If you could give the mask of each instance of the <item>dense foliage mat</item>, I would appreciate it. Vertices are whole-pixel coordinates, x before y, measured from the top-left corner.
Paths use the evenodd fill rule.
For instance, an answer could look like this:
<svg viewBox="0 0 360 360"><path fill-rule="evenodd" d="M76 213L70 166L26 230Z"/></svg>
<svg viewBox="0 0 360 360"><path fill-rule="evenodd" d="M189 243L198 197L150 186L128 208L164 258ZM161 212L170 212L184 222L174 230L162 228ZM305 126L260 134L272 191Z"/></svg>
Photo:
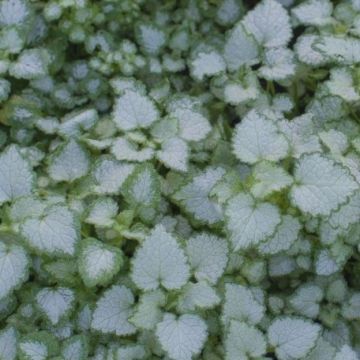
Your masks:
<svg viewBox="0 0 360 360"><path fill-rule="evenodd" d="M0 0L0 360L139 360L143 359L264 360L357 360L360 354L360 0L264 0L260 1L230 0Z"/></svg>

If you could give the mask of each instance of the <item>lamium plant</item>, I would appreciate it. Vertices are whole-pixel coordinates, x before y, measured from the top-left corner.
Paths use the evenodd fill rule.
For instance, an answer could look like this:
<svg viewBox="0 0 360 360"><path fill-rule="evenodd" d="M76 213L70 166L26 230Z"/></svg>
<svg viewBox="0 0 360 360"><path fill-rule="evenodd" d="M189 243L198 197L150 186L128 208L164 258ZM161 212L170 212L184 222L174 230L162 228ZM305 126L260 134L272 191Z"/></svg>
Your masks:
<svg viewBox="0 0 360 360"><path fill-rule="evenodd" d="M360 0L351 0L42 0L0 0L0 360L360 360Z"/></svg>

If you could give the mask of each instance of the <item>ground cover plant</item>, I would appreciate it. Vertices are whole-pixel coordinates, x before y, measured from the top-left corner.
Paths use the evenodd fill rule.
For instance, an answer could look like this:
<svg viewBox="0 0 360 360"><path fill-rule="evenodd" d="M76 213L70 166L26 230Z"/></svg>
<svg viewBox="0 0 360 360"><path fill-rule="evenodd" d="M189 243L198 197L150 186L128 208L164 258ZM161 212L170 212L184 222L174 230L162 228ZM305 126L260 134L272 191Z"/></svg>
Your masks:
<svg viewBox="0 0 360 360"><path fill-rule="evenodd" d="M266 360L357 360L360 354L360 0L259 0L98 0L0 0L0 360L136 360L140 359Z"/></svg>

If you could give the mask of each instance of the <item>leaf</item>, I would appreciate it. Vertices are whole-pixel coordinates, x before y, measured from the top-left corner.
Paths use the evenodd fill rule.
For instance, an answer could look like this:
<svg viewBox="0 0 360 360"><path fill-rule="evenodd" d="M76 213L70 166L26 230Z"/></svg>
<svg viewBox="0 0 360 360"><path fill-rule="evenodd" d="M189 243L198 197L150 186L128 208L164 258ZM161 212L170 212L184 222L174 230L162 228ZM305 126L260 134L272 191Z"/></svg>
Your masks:
<svg viewBox="0 0 360 360"><path fill-rule="evenodd" d="M223 305L222 317L222 321L225 327L229 327L231 320L237 320L243 322L243 321L251 325L255 325L259 323L263 317L265 313L265 307L262 300L255 297L253 292L248 288L244 286L236 284L230 283L225 284L225 301Z"/></svg>
<svg viewBox="0 0 360 360"><path fill-rule="evenodd" d="M226 65L224 60L220 53L217 50L209 48L195 50L195 51L192 55L190 61L190 71L191 75L194 79L198 81L202 81L206 77L211 77L216 75L222 72L226 69Z"/></svg>
<svg viewBox="0 0 360 360"><path fill-rule="evenodd" d="M295 75L296 66L293 52L286 48L269 48L265 53L263 65L259 70L259 76L265 79L270 81L272 80L276 81L280 81L285 80Z"/></svg>
<svg viewBox="0 0 360 360"><path fill-rule="evenodd" d="M153 24L147 24L141 23L137 28L135 34L138 42L145 53L151 55L157 55L165 44L166 38L165 32L158 27Z"/></svg>
<svg viewBox="0 0 360 360"><path fill-rule="evenodd" d="M119 336L123 336L132 334L136 332L136 329L128 320L133 313L134 298L132 292L127 287L120 285L114 285L103 293L102 297L97 301L95 311L94 309L91 325L92 329L99 331L105 334L115 334Z"/></svg>
<svg viewBox="0 0 360 360"><path fill-rule="evenodd" d="M294 173L295 181L290 193L291 200L294 205L300 208L300 210L313 216L320 215L329 215L331 211L336 210L340 205L345 203L355 190L358 189L358 185L346 168L330 159L317 153L313 154L305 155L297 162Z"/></svg>
<svg viewBox="0 0 360 360"><path fill-rule="evenodd" d="M294 48L296 54L298 59L299 60L307 65L316 66L322 65L326 61L324 56L321 52L314 50L313 46L319 39L319 35L308 34L304 34L298 38Z"/></svg>
<svg viewBox="0 0 360 360"><path fill-rule="evenodd" d="M273 47L279 47L287 45L292 35L289 16L284 8L275 0L263 0L251 11L249 11L243 20L243 24L248 31L253 34L258 43L268 48Z"/></svg>
<svg viewBox="0 0 360 360"><path fill-rule="evenodd" d="M77 245L77 243L80 237L79 231L80 226L77 218L65 205L55 205L57 204L47 207L43 216L27 219L20 225L20 232L27 244L34 250L44 254L60 256L74 256Z"/></svg>
<svg viewBox="0 0 360 360"><path fill-rule="evenodd" d="M9 70L10 75L18 79L24 79L29 80L39 78L47 75L49 62L50 62L50 57L46 50L41 48L37 49L31 49L23 50L15 62L12 63Z"/></svg>
<svg viewBox="0 0 360 360"><path fill-rule="evenodd" d="M202 349L207 337L207 328L206 324L199 316L186 314L176 318L176 316L166 312L162 321L156 326L156 334L163 349L164 349L171 359L178 360L191 360L193 356L199 354Z"/></svg>
<svg viewBox="0 0 360 360"><path fill-rule="evenodd" d="M157 225L146 238L142 245L138 250L135 255L132 262L132 270L131 277L138 288L145 290L154 290L161 286L169 290L176 289L180 289L187 281L189 277L189 268L186 262L186 258L184 252L179 246L176 240L171 234L167 233L165 229L162 225Z"/></svg>
<svg viewBox="0 0 360 360"><path fill-rule="evenodd" d="M295 293L290 299L290 303L292 308L300 315L310 318L315 319L318 315L320 310L320 306L319 304L322 300L324 295L322 290L319 286L313 285L307 285L305 284L298 288Z"/></svg>
<svg viewBox="0 0 360 360"><path fill-rule="evenodd" d="M223 216L220 206L216 202L209 198L209 194L211 190L225 174L225 170L221 168L208 168L206 171L196 176L186 185L180 188L174 195L174 199L180 202L185 211L193 215L196 220L210 224L214 224L222 220Z"/></svg>
<svg viewBox="0 0 360 360"><path fill-rule="evenodd" d="M159 203L160 199L160 183L158 174L154 168L151 164L142 164L137 166L130 176L126 180L122 188L122 193L126 201L134 208L139 207L152 207L156 208Z"/></svg>
<svg viewBox="0 0 360 360"><path fill-rule="evenodd" d="M341 351L337 352L334 358L334 360L357 360L359 359L357 353L348 345L343 345L340 350Z"/></svg>
<svg viewBox="0 0 360 360"><path fill-rule="evenodd" d="M246 360L250 358L256 358L260 357L265 354L266 350L266 342L263 334L259 330L252 326L250 326L243 322L233 321L232 320L230 324L229 332L226 337L225 344L226 354L225 359L228 360L238 359L239 360Z"/></svg>
<svg viewBox="0 0 360 360"><path fill-rule="evenodd" d="M118 160L134 161L143 162L152 159L154 152L153 148L148 148L138 149L138 146L134 143L123 137L118 137L112 142L111 152L115 157Z"/></svg>
<svg viewBox="0 0 360 360"><path fill-rule="evenodd" d="M186 247L186 251L190 264L195 276L198 281L205 280L215 285L223 273L227 264L228 258L228 246L226 241L213 235L203 233L192 237L187 242Z"/></svg>
<svg viewBox="0 0 360 360"><path fill-rule="evenodd" d="M345 153L348 147L348 140L346 136L343 132L331 129L331 130L327 131L323 131L319 133L319 137L324 145L335 155L339 155Z"/></svg>
<svg viewBox="0 0 360 360"><path fill-rule="evenodd" d="M14 360L16 359L17 349L17 332L15 328L13 327L7 327L1 331L0 332L0 360Z"/></svg>
<svg viewBox="0 0 360 360"><path fill-rule="evenodd" d="M238 70L242 66L247 65L251 66L256 64L260 61L259 56L259 48L257 43L254 37L245 30L244 25L239 21L228 34L224 47L224 58L230 71L234 71Z"/></svg>
<svg viewBox="0 0 360 360"><path fill-rule="evenodd" d="M141 296L140 301L134 314L129 320L132 323L137 327L142 329L151 330L161 321L163 313L161 307L166 306L166 297L162 291L158 290L154 290L156 291L146 292Z"/></svg>
<svg viewBox="0 0 360 360"><path fill-rule="evenodd" d="M336 211L332 212L328 220L330 225L335 228L339 228L346 229L351 225L359 222L360 216L360 193L357 191L350 199L347 203L343 205Z"/></svg>
<svg viewBox="0 0 360 360"><path fill-rule="evenodd" d="M137 91L127 90L124 94L117 99L114 106L113 117L115 123L120 130L127 131L139 128L147 128L158 119L159 113L154 103L146 96Z"/></svg>
<svg viewBox="0 0 360 360"><path fill-rule="evenodd" d="M357 90L357 87L354 81L352 73L346 68L333 68L330 72L330 80L326 81L325 85L331 95L337 96L341 97L344 101L349 103L358 101L360 98L360 96Z"/></svg>
<svg viewBox="0 0 360 360"><path fill-rule="evenodd" d="M233 147L235 156L243 162L253 164L262 160L277 161L286 157L288 152L288 143L285 137L279 131L276 125L269 119L255 110L251 110L236 127L233 138Z"/></svg>
<svg viewBox="0 0 360 360"><path fill-rule="evenodd" d="M65 144L52 156L50 160L51 162L48 169L49 175L53 180L58 181L66 181L71 182L84 176L88 173L90 165L90 156L86 149L73 139Z"/></svg>
<svg viewBox="0 0 360 360"><path fill-rule="evenodd" d="M33 189L33 185L35 178L28 160L27 162L20 153L20 148L16 145L9 145L0 155L0 203L1 203L31 194Z"/></svg>
<svg viewBox="0 0 360 360"><path fill-rule="evenodd" d="M17 288L21 286L21 284L27 280L29 274L28 270L29 264L29 259L26 252L22 247L12 243L8 244L0 242L0 299L3 299L9 295L13 291Z"/></svg>
<svg viewBox="0 0 360 360"><path fill-rule="evenodd" d="M209 133L211 129L210 124L208 120L200 111L183 106L183 107L180 106L171 112L170 115L171 117L175 117L178 123L178 136L187 141L199 141L204 139Z"/></svg>
<svg viewBox="0 0 360 360"><path fill-rule="evenodd" d="M190 283L186 285L181 294L178 300L177 307L181 313L194 311L198 308L199 309L210 309L214 307L220 303L221 299L215 290L215 289L204 281L197 283Z"/></svg>
<svg viewBox="0 0 360 360"><path fill-rule="evenodd" d="M60 287L58 288L44 288L39 291L36 296L36 304L39 309L44 315L47 320L53 325L57 325L60 321L66 317L73 308L75 300L75 295L73 291L68 288Z"/></svg>
<svg viewBox="0 0 360 360"><path fill-rule="evenodd" d="M283 216L281 224L277 228L273 236L265 242L259 245L259 252L266 255L271 255L276 254L280 252L288 250L295 242L298 238L299 232L302 227L298 219L294 217L289 215Z"/></svg>
<svg viewBox="0 0 360 360"><path fill-rule="evenodd" d="M102 197L97 200L91 205L85 220L87 223L102 227L111 227L114 222L114 218L118 213L118 206L115 200L111 198L107 197Z"/></svg>
<svg viewBox="0 0 360 360"><path fill-rule="evenodd" d="M176 171L181 171L183 172L187 170L188 166L189 150L187 145L185 141L179 138L174 137L167 140L162 144L161 149L157 153L157 158L167 167Z"/></svg>
<svg viewBox="0 0 360 360"><path fill-rule="evenodd" d="M126 360L135 360L144 359L146 355L145 348L141 345L130 345L128 346L123 346L118 348L116 352L117 359Z"/></svg>
<svg viewBox="0 0 360 360"><path fill-rule="evenodd" d="M225 213L227 220L227 228L229 232L231 242L235 251L257 245L261 242L272 236L275 232L276 228L281 222L281 217L277 207L267 202L262 202L256 203L254 199L249 194L241 193L230 200L226 208Z"/></svg>
<svg viewBox="0 0 360 360"><path fill-rule="evenodd" d="M250 74L245 75L241 81L228 81L225 83L223 91L224 101L229 104L234 105L245 104L252 100L256 100L260 92L258 80L257 76L252 73L248 73Z"/></svg>
<svg viewBox="0 0 360 360"><path fill-rule="evenodd" d="M320 334L320 326L309 321L291 317L285 317L283 318L277 319L272 322L268 330L268 335L269 343L276 348L275 349L276 354L280 360L302 359L314 346Z"/></svg>
<svg viewBox="0 0 360 360"><path fill-rule="evenodd" d="M79 273L84 282L87 287L92 287L98 285L106 285L119 271L123 263L122 256L122 251L116 247L105 244L92 238L82 240L78 259Z"/></svg>
<svg viewBox="0 0 360 360"><path fill-rule="evenodd" d="M58 352L58 344L55 338L47 332L43 331L39 331L32 334L29 334L21 338L18 345L18 355L20 360L46 360L50 358Z"/></svg>
<svg viewBox="0 0 360 360"><path fill-rule="evenodd" d="M309 0L300 4L292 9L292 13L299 22L301 24L311 26L317 26L319 27L331 24L332 20L331 16L333 10L333 6L331 2L327 0Z"/></svg>
<svg viewBox="0 0 360 360"><path fill-rule="evenodd" d="M254 166L253 171L254 183L251 188L251 192L254 197L259 198L264 198L274 192L280 191L290 186L293 182L292 177L282 168L267 162L262 162Z"/></svg>
<svg viewBox="0 0 360 360"><path fill-rule="evenodd" d="M62 136L66 138L79 136L83 132L91 129L95 124L98 120L98 114L96 110L92 108L88 109L77 110L67 114L61 119L61 123L57 132Z"/></svg>
<svg viewBox="0 0 360 360"><path fill-rule="evenodd" d="M25 196L17 199L12 203L8 213L10 220L14 223L19 223L29 217L40 216L42 215L45 209L49 205L45 202L44 202L37 198L30 196Z"/></svg>
<svg viewBox="0 0 360 360"><path fill-rule="evenodd" d="M76 335L67 339L62 345L61 354L64 360L87 360L88 358L88 341L86 336L84 335Z"/></svg>
<svg viewBox="0 0 360 360"><path fill-rule="evenodd" d="M334 36L321 36L318 41L315 42L313 46L314 49L322 54L327 62L333 62L340 65L351 65L356 64L360 62L360 40L356 38L346 37L338 37Z"/></svg>
<svg viewBox="0 0 360 360"><path fill-rule="evenodd" d="M312 114L305 114L298 117L294 118L290 121L286 120L282 120L278 122L279 130L285 135L288 140L292 157L296 158L300 158L304 154L323 151L317 135L316 136L316 132Z"/></svg>
<svg viewBox="0 0 360 360"><path fill-rule="evenodd" d="M31 14L31 10L28 3L23 0L2 0L0 4L0 25L5 26L16 26L24 24L27 20Z"/></svg>
<svg viewBox="0 0 360 360"><path fill-rule="evenodd" d="M115 194L119 193L122 186L125 181L128 177L134 170L134 165L123 162L121 162L109 157L102 157L97 161L93 170L92 174L94 181L94 191L99 194Z"/></svg>

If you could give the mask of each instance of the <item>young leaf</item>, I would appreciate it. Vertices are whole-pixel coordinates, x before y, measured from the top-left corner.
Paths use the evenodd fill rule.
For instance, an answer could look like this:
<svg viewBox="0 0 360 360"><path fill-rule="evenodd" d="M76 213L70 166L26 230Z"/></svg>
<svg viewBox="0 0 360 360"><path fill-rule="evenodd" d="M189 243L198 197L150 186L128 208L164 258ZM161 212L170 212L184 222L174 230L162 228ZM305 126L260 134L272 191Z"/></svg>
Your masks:
<svg viewBox="0 0 360 360"><path fill-rule="evenodd" d="M294 55L292 51L286 48L270 48L265 52L264 61L263 60L264 65L259 69L259 76L267 80L272 81L270 80L278 81L285 80L294 75L296 67L294 59Z"/></svg>
<svg viewBox="0 0 360 360"><path fill-rule="evenodd" d="M295 183L292 188L290 195L292 203L302 211L310 214L314 216L319 215L329 215L331 211L336 210L340 205L344 204L356 189L358 189L358 185L346 168L330 159L317 153L313 154L305 155L300 159L296 165L294 173Z"/></svg>
<svg viewBox="0 0 360 360"><path fill-rule="evenodd" d="M27 335L20 339L18 346L18 355L20 360L46 360L50 358L58 352L58 343L54 336L45 331L42 331Z"/></svg>
<svg viewBox="0 0 360 360"><path fill-rule="evenodd" d="M228 259L228 246L226 240L204 233L190 238L186 245L186 251L190 264L195 276L198 281L204 280L210 282L211 284L215 284L224 272Z"/></svg>
<svg viewBox="0 0 360 360"><path fill-rule="evenodd" d="M317 136L313 119L313 115L311 114L305 114L298 117L294 118L290 121L286 120L282 120L278 122L279 127L282 133L285 135L289 142L291 155L295 158L300 158L304 154L322 151L321 145ZM334 102L330 102L329 106L330 104Z"/></svg>
<svg viewBox="0 0 360 360"><path fill-rule="evenodd" d="M92 175L95 183L94 188L94 192L101 194L115 194L119 193L122 186L124 182L133 171L134 169L134 165L118 161L112 158L107 157L103 157L98 160L93 170Z"/></svg>
<svg viewBox="0 0 360 360"><path fill-rule="evenodd" d="M324 26L332 23L331 15L333 10L333 6L329 0L308 0L298 5L292 9L292 13L296 18L300 24L314 26Z"/></svg>
<svg viewBox="0 0 360 360"><path fill-rule="evenodd" d="M18 145L11 145L0 154L0 175L1 179L0 196L0 203L18 198L22 196L30 195L33 189L34 177L31 167L28 161L26 161L20 153Z"/></svg>
<svg viewBox="0 0 360 360"><path fill-rule="evenodd" d="M73 291L68 288L60 287L58 288L44 288L39 291L36 296L36 304L39 309L44 315L47 320L53 325L57 325L73 308L75 299L75 295Z"/></svg>
<svg viewBox="0 0 360 360"><path fill-rule="evenodd" d="M350 65L355 64L360 62L360 40L356 38L346 37L338 37L334 36L321 36L317 42L315 42L313 46L314 50L319 51L324 57L327 62L334 62L340 65Z"/></svg>
<svg viewBox="0 0 360 360"><path fill-rule="evenodd" d="M87 360L88 358L88 341L85 335L76 335L66 340L62 345L61 354L64 360Z"/></svg>
<svg viewBox="0 0 360 360"><path fill-rule="evenodd" d="M116 202L111 198L106 197L102 197L94 202L91 206L87 215L85 222L98 226L105 227L111 227L114 222L114 218L118 213L118 206Z"/></svg>
<svg viewBox="0 0 360 360"><path fill-rule="evenodd" d="M78 261L80 275L87 287L92 287L98 285L106 285L119 271L123 263L121 250L117 248L100 242L95 239L89 238L82 241L81 244Z"/></svg>
<svg viewBox="0 0 360 360"><path fill-rule="evenodd" d="M299 232L301 229L301 225L298 219L289 215L284 215L281 223L276 230L273 236L265 242L259 245L259 252L266 255L272 255L290 249L290 248L298 238Z"/></svg>
<svg viewBox="0 0 360 360"><path fill-rule="evenodd" d="M22 247L15 244L7 244L0 241L0 299L3 299L9 295L12 291L20 286L23 282L27 280L28 276L29 259L26 252Z"/></svg>
<svg viewBox="0 0 360 360"><path fill-rule="evenodd" d="M263 198L267 196L276 191L280 191L285 188L290 186L293 182L292 177L282 168L267 162L262 162L254 166L253 171L254 183L251 188L251 192L255 198Z"/></svg>
<svg viewBox="0 0 360 360"><path fill-rule="evenodd" d="M47 75L50 56L45 49L39 49L28 49L23 51L17 59L16 62L12 63L9 70L9 74L18 79L24 79L29 80L38 78Z"/></svg>
<svg viewBox="0 0 360 360"><path fill-rule="evenodd" d="M90 165L90 156L88 152L78 142L72 139L59 149L50 160L51 162L48 169L49 175L53 180L58 181L66 181L71 182L84 176L88 173Z"/></svg>
<svg viewBox="0 0 360 360"><path fill-rule="evenodd" d="M173 360L191 360L193 356L199 354L202 349L207 337L207 327L205 322L197 315L187 315L189 314L181 315L178 319L174 314L166 313L162 321L157 325L156 334L162 347Z"/></svg>
<svg viewBox="0 0 360 360"><path fill-rule="evenodd" d="M268 338L269 342L275 349L276 354L280 360L303 359L315 345L320 333L320 326L311 322L291 317L285 317L283 318L277 319L272 322L268 330Z"/></svg>
<svg viewBox="0 0 360 360"><path fill-rule="evenodd" d="M323 298L323 292L321 288L315 285L304 285L297 289L296 293L291 297L290 302L292 307L298 314L306 317L315 319L319 315L320 306L319 304Z"/></svg>
<svg viewBox="0 0 360 360"><path fill-rule="evenodd" d="M29 17L31 13L31 9L27 1L23 0L3 0L0 4L0 25L5 26L14 26L23 25Z"/></svg>
<svg viewBox="0 0 360 360"><path fill-rule="evenodd" d="M225 174L225 170L221 168L208 168L205 172L194 177L191 182L181 188L174 195L174 199L179 202L184 207L185 211L193 215L196 220L210 224L214 224L222 220L222 211L217 203L209 198L209 194L211 190L215 185Z"/></svg>
<svg viewBox="0 0 360 360"><path fill-rule="evenodd" d="M337 352L334 358L334 360L358 360L358 356L357 353L353 350L352 350L350 346L345 344L345 345L342 346L339 352Z"/></svg>
<svg viewBox="0 0 360 360"><path fill-rule="evenodd" d="M158 111L154 103L146 96L137 91L132 91L128 90L116 100L113 113L114 122L120 130L127 131L139 128L147 128L158 119L159 115Z"/></svg>
<svg viewBox="0 0 360 360"><path fill-rule="evenodd" d="M182 293L179 298L177 307L182 313L187 312L195 311L197 309L210 309L214 307L219 304L221 300L219 296L215 290L209 285L204 281L197 283L188 283L182 291Z"/></svg>
<svg viewBox="0 0 360 360"><path fill-rule="evenodd" d="M262 160L277 161L286 157L288 152L288 143L285 137L279 131L276 125L269 119L255 110L251 110L242 120L241 123L236 126L233 139L233 147L235 156L240 160L246 163L253 164Z"/></svg>
<svg viewBox="0 0 360 360"><path fill-rule="evenodd" d="M173 117L175 117L178 123L178 136L187 141L198 141L202 140L210 133L211 127L208 120L201 112L194 109L189 108L185 106L181 107L181 106L172 111L170 115Z"/></svg>
<svg viewBox="0 0 360 360"><path fill-rule="evenodd" d="M167 167L176 171L182 171L182 172L186 171L188 166L189 150L186 142L180 138L174 137L165 141L162 145L161 149L157 153L157 158Z"/></svg>
<svg viewBox="0 0 360 360"><path fill-rule="evenodd" d="M254 325L258 324L264 316L265 312L265 308L263 304L260 299L255 297L253 292L248 288L245 287L245 286L229 283L225 285L225 301L223 306L222 317L222 321L225 326L226 327L230 325L231 320L243 321L249 324Z"/></svg>
<svg viewBox="0 0 360 360"><path fill-rule="evenodd" d="M95 311L94 309L91 325L92 329L99 331L105 334L115 334L119 336L123 336L132 334L136 332L136 328L128 321L133 312L133 308L134 298L132 292L127 287L115 285L104 292L101 298L97 301Z"/></svg>
<svg viewBox="0 0 360 360"><path fill-rule="evenodd" d="M58 132L61 135L66 138L73 137L77 137L84 131L90 130L95 124L98 120L98 114L96 110L91 108L89 109L77 110L67 114L61 120L61 124L59 125Z"/></svg>
<svg viewBox="0 0 360 360"><path fill-rule="evenodd" d="M158 225L145 240L133 259L132 264L133 266L131 276L132 279L139 288L145 290L153 290L161 286L169 290L181 288L186 282L189 276L189 268L187 264L185 254L178 244L176 240L171 234L167 233L165 229L162 225Z"/></svg>
<svg viewBox="0 0 360 360"><path fill-rule="evenodd" d="M190 61L190 65L191 75L195 80L202 81L205 77L209 77L214 76L224 71L226 67L225 61L219 52L215 50L210 48L211 49L198 50L192 55L192 59Z"/></svg>
<svg viewBox="0 0 360 360"><path fill-rule="evenodd" d="M138 360L145 359L146 353L143 345L129 345L127 346L122 346L117 349L116 354L117 358L115 359L128 360Z"/></svg>
<svg viewBox="0 0 360 360"><path fill-rule="evenodd" d="M142 164L137 166L131 175L127 179L124 183L122 189L122 193L125 199L132 207L136 208L140 206L143 207L152 207L156 208L160 200L160 183L158 174L154 168L151 164Z"/></svg>
<svg viewBox="0 0 360 360"><path fill-rule="evenodd" d="M257 245L261 242L272 236L275 232L276 228L281 222L281 217L277 207L267 202L256 203L252 196L244 193L241 193L229 201L225 211L227 219L227 226L230 236L230 240L235 251Z"/></svg>
<svg viewBox="0 0 360 360"><path fill-rule="evenodd" d="M354 224L358 222L360 218L360 193L357 191L350 199L348 202L340 207L339 210L332 212L328 220L330 225L335 228L339 228L346 229L352 224Z"/></svg>
<svg viewBox="0 0 360 360"><path fill-rule="evenodd" d="M162 315L162 311L161 307L166 305L166 296L159 290L154 291L145 293L141 296L140 301L134 314L134 316L128 320L132 323L137 327L147 330L151 330L161 321Z"/></svg>
<svg viewBox="0 0 360 360"><path fill-rule="evenodd" d="M250 326L243 322L233 321L232 320L230 324L229 332L226 338L225 344L226 354L225 359L228 360L238 359L241 360L246 360L250 358L257 358L262 356L266 351L266 342L263 334L259 330L252 326Z"/></svg>
<svg viewBox="0 0 360 360"><path fill-rule="evenodd" d="M65 206L60 204L58 205L55 204L47 208L44 214L39 217L31 218L26 219L20 226L20 232L27 244L33 249L42 253L50 255L67 256L71 256L75 254L77 243L80 237L79 230L79 225L77 217Z"/></svg>
<svg viewBox="0 0 360 360"><path fill-rule="evenodd" d="M246 65L256 65L259 61L259 50L258 45L254 37L246 31L242 23L238 22L230 32L227 37L224 47L224 56L227 66L230 71L234 71L238 70L241 66Z"/></svg>
<svg viewBox="0 0 360 360"><path fill-rule="evenodd" d="M0 332L0 360L14 360L16 359L17 349L17 332L15 328L13 327L7 327L1 331Z"/></svg>
<svg viewBox="0 0 360 360"><path fill-rule="evenodd" d="M249 11L243 20L243 24L248 31L253 34L256 40L262 45L266 47L279 47L287 45L290 39L292 34L289 17L285 9L275 0L263 0L251 11Z"/></svg>
<svg viewBox="0 0 360 360"><path fill-rule="evenodd" d="M111 151L117 160L134 161L143 162L151 159L154 154L154 150L150 148L144 148L140 150L135 143L130 142L128 139L119 137L114 140L112 144Z"/></svg>

